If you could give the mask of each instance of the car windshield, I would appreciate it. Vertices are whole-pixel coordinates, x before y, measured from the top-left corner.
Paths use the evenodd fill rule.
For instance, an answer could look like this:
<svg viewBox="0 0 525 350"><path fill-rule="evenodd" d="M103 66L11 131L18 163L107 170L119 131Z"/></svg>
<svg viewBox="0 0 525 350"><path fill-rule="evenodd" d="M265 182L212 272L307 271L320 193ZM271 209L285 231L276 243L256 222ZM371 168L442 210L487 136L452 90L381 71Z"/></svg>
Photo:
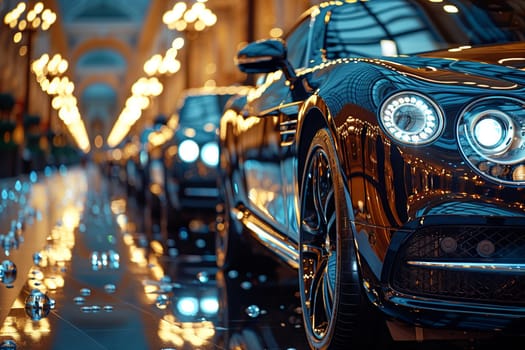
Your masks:
<svg viewBox="0 0 525 350"><path fill-rule="evenodd" d="M468 45L473 45L525 41L525 0L450 0L446 1L382 0L370 0L357 2L349 5L336 7L331 11L325 34L325 50L326 58L331 59L353 56L390 56L419 53Z"/></svg>

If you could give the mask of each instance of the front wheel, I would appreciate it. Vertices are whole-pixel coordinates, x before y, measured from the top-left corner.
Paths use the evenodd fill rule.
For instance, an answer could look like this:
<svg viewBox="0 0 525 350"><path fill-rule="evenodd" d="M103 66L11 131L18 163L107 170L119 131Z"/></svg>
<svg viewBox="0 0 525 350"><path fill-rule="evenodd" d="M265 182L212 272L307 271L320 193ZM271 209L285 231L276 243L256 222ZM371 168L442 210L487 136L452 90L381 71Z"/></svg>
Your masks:
<svg viewBox="0 0 525 350"><path fill-rule="evenodd" d="M303 316L307 338L312 349L359 349L368 344L370 331L366 321L370 315L370 304L362 290L357 251L354 242L349 205L345 192L341 171L333 143L328 130L322 129L315 134L308 151L302 181L300 206L299 285Z"/></svg>

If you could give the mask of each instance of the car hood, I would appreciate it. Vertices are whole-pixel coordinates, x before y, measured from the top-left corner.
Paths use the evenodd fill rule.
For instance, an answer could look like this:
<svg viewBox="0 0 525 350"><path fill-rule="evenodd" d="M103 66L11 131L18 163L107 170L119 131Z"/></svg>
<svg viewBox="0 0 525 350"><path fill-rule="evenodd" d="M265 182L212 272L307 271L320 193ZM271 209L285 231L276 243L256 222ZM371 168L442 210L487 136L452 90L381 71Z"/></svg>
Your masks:
<svg viewBox="0 0 525 350"><path fill-rule="evenodd" d="M492 45L487 45L474 47L468 46L462 46L455 49L451 49L431 52L422 54L420 56L424 57L447 58L455 60L462 60L482 62L492 64L500 65L523 70L525 67L525 43L515 43Z"/></svg>
<svg viewBox="0 0 525 350"><path fill-rule="evenodd" d="M455 49L430 52L408 57L404 57L388 58L387 61L395 62L408 68L416 69L418 75L426 75L425 72L435 77L437 73L441 73L442 79L452 79L451 73L457 77L458 75L467 76L481 84L489 86L499 86L509 88L516 88L515 84L525 85L525 43L514 43L512 44L505 44L475 47L462 47Z"/></svg>

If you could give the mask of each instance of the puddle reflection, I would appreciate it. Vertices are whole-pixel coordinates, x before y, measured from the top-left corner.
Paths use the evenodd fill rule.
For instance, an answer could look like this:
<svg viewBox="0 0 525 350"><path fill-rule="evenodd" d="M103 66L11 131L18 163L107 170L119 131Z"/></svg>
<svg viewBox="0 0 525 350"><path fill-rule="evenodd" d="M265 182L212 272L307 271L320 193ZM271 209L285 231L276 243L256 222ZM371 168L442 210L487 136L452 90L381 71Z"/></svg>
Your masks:
<svg viewBox="0 0 525 350"><path fill-rule="evenodd" d="M125 191L102 177L97 168L66 169L46 175L45 182L22 182L15 184L19 190L3 190L2 217L18 217L20 213L40 213L39 226L28 222L16 232L21 237L41 235L41 240L35 239L31 246L21 240L20 247L9 257L4 253L2 277L5 284L15 277L15 264L22 262L17 274L21 284L17 296L2 321L0 332L0 349L71 349L140 349L305 349L300 327L295 284L276 286L276 271L242 272L230 271L226 276L216 268L210 244L213 240L213 216L200 215L178 231L167 236L165 241L152 240L144 233L141 208L125 196ZM9 207L9 201L19 205L16 211ZM31 199L31 191L38 194L38 199ZM282 295L287 295L288 301L283 301ZM296 330L297 340L290 330ZM266 265L272 270L275 265Z"/></svg>
<svg viewBox="0 0 525 350"><path fill-rule="evenodd" d="M19 246L3 253L0 294L3 310L0 334L0 349L157 349L198 350L233 349L308 350L303 329L296 272L266 257L255 256L243 270L220 271L216 268L214 255L210 252L215 216L201 216L177 232L170 233L161 240L153 240L145 233L142 208L125 195L125 190L102 177L95 167L84 170L62 170L44 178L45 185L38 182L15 183L12 190L2 190L0 200L0 216L8 225L2 229L15 231ZM444 346L439 344L401 344L395 349L438 349ZM495 343L484 346L470 344L444 344L450 349L491 349ZM31 193L38 193L38 200L33 199ZM17 204L16 211L9 206Z"/></svg>

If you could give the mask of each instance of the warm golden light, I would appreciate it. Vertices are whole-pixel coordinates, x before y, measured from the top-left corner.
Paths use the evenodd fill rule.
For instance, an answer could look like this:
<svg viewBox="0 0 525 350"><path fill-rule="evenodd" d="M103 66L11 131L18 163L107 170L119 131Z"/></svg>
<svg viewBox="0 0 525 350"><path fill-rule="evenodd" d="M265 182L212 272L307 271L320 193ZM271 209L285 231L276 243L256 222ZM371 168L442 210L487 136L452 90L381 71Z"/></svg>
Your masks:
<svg viewBox="0 0 525 350"><path fill-rule="evenodd" d="M20 2L16 7L4 16L4 23L12 28L12 29L18 26L20 32L15 33L16 36L22 35L21 32L32 31L39 29L46 30L56 21L56 15L53 11L44 8L43 2L37 2L31 10L27 11L24 19L23 15L26 10L26 5L24 2ZM20 42L20 38L14 42L16 43Z"/></svg>
<svg viewBox="0 0 525 350"><path fill-rule="evenodd" d="M114 147L118 146L129 132L134 123L141 117L142 113L149 105L152 98L159 96L163 92L164 88L162 84L156 76L168 75L173 74L179 71L181 67L181 62L176 58L179 50L183 48L185 43L184 38L178 37L173 40L171 47L166 51L164 55L156 54L144 63L143 70L149 78L141 77L132 85L132 95L128 100L125 107L118 117L109 134L107 141L108 147ZM176 30L181 32L188 29L192 29L196 31L202 31L207 27L211 27L216 23L217 19L216 15L204 5L206 1L197 1L190 8L184 1L177 1L171 9L164 13L162 19L169 29ZM209 80L206 85L211 86L216 82ZM192 24L191 28L188 24Z"/></svg>
<svg viewBox="0 0 525 350"><path fill-rule="evenodd" d="M445 12L453 14L454 13L458 13L459 11L459 10L456 6L452 5L444 5L443 8Z"/></svg>
<svg viewBox="0 0 525 350"><path fill-rule="evenodd" d="M90 144L86 129L77 106L76 98L73 94L74 90L74 83L66 76L61 76L68 70L68 62L59 54L55 54L51 59L47 53L31 63L31 68L43 91L52 96L52 108L58 111L58 116L66 125L72 136L81 150L86 153L90 151Z"/></svg>
<svg viewBox="0 0 525 350"><path fill-rule="evenodd" d="M197 31L201 31L214 25L217 21L217 17L211 10L207 8L204 1L196 1L189 9L185 2L178 1L172 9L163 14L163 21L167 26L171 30L183 31L192 25L192 28Z"/></svg>
<svg viewBox="0 0 525 350"><path fill-rule="evenodd" d="M278 38L282 36L283 34L283 30L280 28L272 28L270 31L270 36L274 38Z"/></svg>
<svg viewBox="0 0 525 350"><path fill-rule="evenodd" d="M103 145L103 139L101 135L97 135L94 140L95 144L96 149L97 148L101 148Z"/></svg>

